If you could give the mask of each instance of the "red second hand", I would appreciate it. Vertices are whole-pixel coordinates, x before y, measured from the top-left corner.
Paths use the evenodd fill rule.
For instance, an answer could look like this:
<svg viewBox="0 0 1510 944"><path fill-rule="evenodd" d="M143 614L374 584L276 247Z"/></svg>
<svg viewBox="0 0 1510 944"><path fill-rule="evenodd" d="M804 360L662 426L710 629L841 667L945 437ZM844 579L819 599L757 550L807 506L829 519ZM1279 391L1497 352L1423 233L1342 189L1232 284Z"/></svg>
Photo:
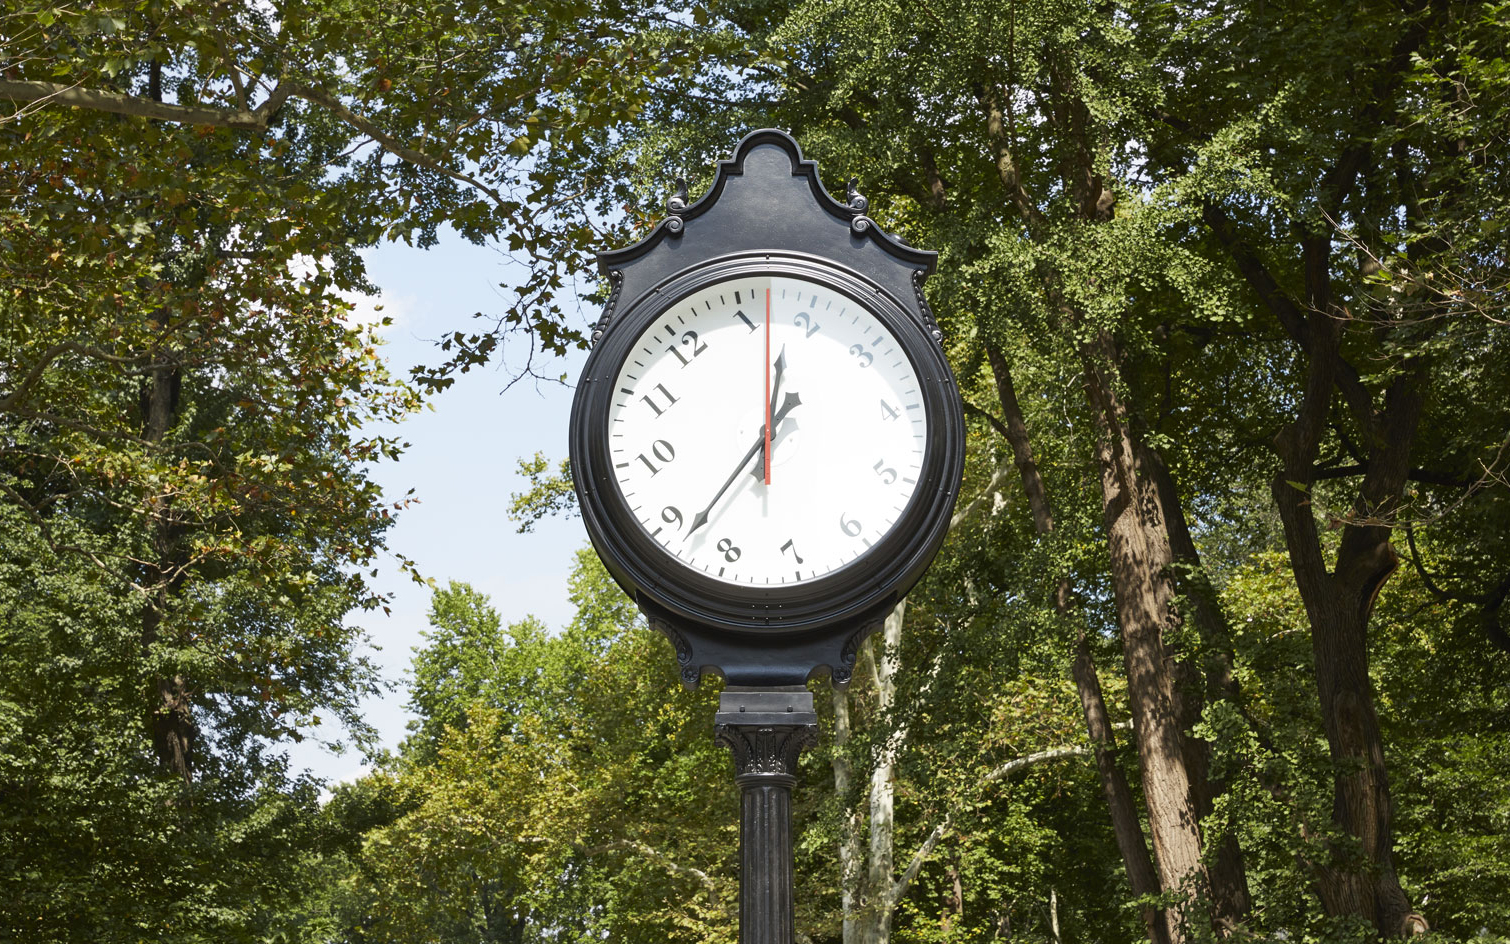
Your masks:
<svg viewBox="0 0 1510 944"><path fill-rule="evenodd" d="M770 288L766 289L765 345L765 388L763 404L763 409L765 417L764 436L764 480L767 485L771 484L771 442L770 379L771 364L770 353Z"/></svg>

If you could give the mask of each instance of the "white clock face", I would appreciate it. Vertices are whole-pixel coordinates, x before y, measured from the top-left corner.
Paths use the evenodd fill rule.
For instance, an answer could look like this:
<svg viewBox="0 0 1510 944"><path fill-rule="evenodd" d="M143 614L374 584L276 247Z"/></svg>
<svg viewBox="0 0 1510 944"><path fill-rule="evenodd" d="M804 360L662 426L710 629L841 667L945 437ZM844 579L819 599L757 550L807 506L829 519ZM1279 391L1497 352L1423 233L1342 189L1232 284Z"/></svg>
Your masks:
<svg viewBox="0 0 1510 944"><path fill-rule="evenodd" d="M919 382L901 344L873 313L853 297L817 283L790 277L754 276L718 282L674 303L642 333L618 374L609 412L609 445L616 481L628 507L650 537L682 564L715 579L738 585L790 585L828 576L867 553L898 521L917 487L927 441L927 418Z"/></svg>

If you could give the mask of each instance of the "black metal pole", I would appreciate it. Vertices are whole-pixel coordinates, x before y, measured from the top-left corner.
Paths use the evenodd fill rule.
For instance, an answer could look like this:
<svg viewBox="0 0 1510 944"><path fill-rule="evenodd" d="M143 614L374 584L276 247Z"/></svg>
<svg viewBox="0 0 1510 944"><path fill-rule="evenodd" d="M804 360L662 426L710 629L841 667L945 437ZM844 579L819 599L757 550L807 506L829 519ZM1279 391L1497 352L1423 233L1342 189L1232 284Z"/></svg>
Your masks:
<svg viewBox="0 0 1510 944"><path fill-rule="evenodd" d="M715 718L715 742L730 748L734 756L736 781L741 790L741 851L740 944L794 944L793 855L791 833L791 797L798 755L804 747L817 743L817 720L812 694L800 685L787 688L758 690L727 688L721 695L719 711Z"/></svg>

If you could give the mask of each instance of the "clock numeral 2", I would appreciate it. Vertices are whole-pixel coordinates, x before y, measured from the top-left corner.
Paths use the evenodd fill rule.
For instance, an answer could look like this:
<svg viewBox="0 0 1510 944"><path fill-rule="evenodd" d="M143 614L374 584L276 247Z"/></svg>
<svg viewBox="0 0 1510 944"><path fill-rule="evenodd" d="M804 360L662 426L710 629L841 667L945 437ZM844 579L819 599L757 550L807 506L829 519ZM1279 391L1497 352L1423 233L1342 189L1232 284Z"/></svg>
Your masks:
<svg viewBox="0 0 1510 944"><path fill-rule="evenodd" d="M804 328L806 333L806 337L810 338L821 329L821 326L812 321L808 312L798 312L794 318L794 325Z"/></svg>
<svg viewBox="0 0 1510 944"><path fill-rule="evenodd" d="M732 545L732 539L724 538L717 543L717 549L724 554L725 560L730 563L736 562L740 557L742 552L740 548Z"/></svg>
<svg viewBox="0 0 1510 944"><path fill-rule="evenodd" d="M689 330L682 335L681 346L691 348L691 357L685 356L675 344L665 350L675 355L680 361L683 367L688 366L692 360L707 350L707 343L699 341L697 333Z"/></svg>
<svg viewBox="0 0 1510 944"><path fill-rule="evenodd" d="M655 389L665 398L666 403L665 407L659 406L652 395L646 395L639 398L653 410L658 417L678 401L666 388L663 384L656 384Z"/></svg>
<svg viewBox="0 0 1510 944"><path fill-rule="evenodd" d="M671 462L675 457L675 451L671 444L664 440L655 440L650 453L663 464ZM641 453L637 457L638 461L642 462L649 470L652 476L657 475L661 468L650 461L645 454Z"/></svg>
<svg viewBox="0 0 1510 944"><path fill-rule="evenodd" d="M789 539L786 543L782 545L780 549L783 554L790 550L797 564L803 564L804 560L797 551L794 545L794 539Z"/></svg>

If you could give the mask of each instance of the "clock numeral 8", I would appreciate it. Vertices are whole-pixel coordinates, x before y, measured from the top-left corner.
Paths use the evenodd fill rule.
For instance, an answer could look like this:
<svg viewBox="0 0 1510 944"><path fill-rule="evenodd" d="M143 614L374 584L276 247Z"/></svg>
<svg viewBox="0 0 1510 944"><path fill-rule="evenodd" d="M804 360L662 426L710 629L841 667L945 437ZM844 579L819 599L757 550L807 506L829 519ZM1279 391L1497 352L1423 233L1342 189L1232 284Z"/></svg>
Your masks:
<svg viewBox="0 0 1510 944"><path fill-rule="evenodd" d="M671 462L675 457L675 451L671 444L664 440L655 440L651 452L653 456L663 464ZM641 453L637 457L638 461L642 462L649 470L652 476L658 474L660 468L650 461L645 454Z"/></svg>
<svg viewBox="0 0 1510 944"><path fill-rule="evenodd" d="M860 536L862 529L862 525L858 520L850 519L846 519L845 515L841 513L841 517L840 521L841 529L847 535L853 537Z"/></svg>
<svg viewBox="0 0 1510 944"><path fill-rule="evenodd" d="M724 554L725 560L730 563L736 562L740 557L742 553L741 548L732 545L732 539L724 538L717 543L717 549Z"/></svg>

